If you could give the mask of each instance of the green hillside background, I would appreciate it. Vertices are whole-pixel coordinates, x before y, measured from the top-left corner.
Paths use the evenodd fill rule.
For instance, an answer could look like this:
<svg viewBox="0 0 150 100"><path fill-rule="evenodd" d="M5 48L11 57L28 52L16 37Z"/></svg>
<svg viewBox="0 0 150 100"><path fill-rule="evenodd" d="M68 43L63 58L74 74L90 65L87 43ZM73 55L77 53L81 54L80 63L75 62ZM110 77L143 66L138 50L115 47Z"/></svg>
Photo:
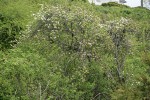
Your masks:
<svg viewBox="0 0 150 100"><path fill-rule="evenodd" d="M86 0L0 0L0 100L150 100L150 10L141 7L131 8L130 7L112 2L103 4L100 7L93 4L89 4Z"/></svg>

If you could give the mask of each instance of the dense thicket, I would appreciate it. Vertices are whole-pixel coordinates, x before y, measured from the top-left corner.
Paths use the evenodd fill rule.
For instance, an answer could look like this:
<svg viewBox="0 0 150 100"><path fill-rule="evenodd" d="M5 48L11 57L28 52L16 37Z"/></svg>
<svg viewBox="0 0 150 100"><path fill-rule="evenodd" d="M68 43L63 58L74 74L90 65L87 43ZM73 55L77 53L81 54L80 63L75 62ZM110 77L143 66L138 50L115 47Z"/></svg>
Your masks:
<svg viewBox="0 0 150 100"><path fill-rule="evenodd" d="M17 0L7 0L5 1L1 0L0 3L0 74L0 100L112 100L149 100L150 96L150 43L150 11L144 8L136 7L138 8L132 8L114 3L103 4L102 6L98 6L89 4L83 0Z"/></svg>

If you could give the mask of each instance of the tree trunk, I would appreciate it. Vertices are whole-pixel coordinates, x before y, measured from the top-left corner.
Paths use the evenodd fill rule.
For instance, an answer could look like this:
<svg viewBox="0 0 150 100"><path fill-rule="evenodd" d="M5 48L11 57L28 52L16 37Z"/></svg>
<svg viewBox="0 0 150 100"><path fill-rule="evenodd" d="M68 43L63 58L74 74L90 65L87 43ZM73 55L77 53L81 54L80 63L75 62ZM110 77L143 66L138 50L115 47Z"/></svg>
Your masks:
<svg viewBox="0 0 150 100"><path fill-rule="evenodd" d="M143 0L141 0L141 7L143 7Z"/></svg>

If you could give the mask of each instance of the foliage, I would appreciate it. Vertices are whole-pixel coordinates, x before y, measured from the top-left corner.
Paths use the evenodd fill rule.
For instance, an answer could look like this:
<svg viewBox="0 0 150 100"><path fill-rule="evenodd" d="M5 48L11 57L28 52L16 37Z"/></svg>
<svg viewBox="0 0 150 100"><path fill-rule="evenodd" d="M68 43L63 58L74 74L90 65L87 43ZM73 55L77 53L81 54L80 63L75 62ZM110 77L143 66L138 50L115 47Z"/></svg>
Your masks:
<svg viewBox="0 0 150 100"><path fill-rule="evenodd" d="M46 40L50 42L50 44L57 44L58 48L59 46L63 52L68 55L77 55L77 59L73 56L73 59L75 59L81 63L80 66L84 63L83 67L87 68L88 73L89 72L89 68L92 62L99 61L99 57L98 50L100 50L100 48L98 47L104 48L103 44L104 45L106 45L105 49L110 45L105 44L104 44L107 38L107 34L100 34L100 30L96 29L101 25L98 23L99 18L94 16L92 16L91 12L88 12L81 8L77 8L76 6L70 6L70 8L60 7L62 6L53 7L45 6L42 10L35 15L35 19L37 19L37 22L31 31L30 30L28 31L32 33L32 36L36 36L37 38L42 35ZM81 87L81 91L84 93L79 98L86 98L86 99L99 97L98 95L101 89L100 83L95 76L94 80L90 81L88 80L90 80L85 74L85 81L86 81L85 85L89 85L85 87L80 84L78 84L79 86L79 91L80 89ZM73 71L73 69L70 69L71 68L76 67L74 68L78 69L75 62L73 62L74 64L68 69L65 68L65 71L67 71L65 76L71 75L76 73L69 73ZM97 70L94 70L94 74L95 73L101 73L99 72L95 72ZM106 37L104 41L102 37ZM89 76L93 73L89 73L88 76ZM92 91L94 89L94 93L89 91ZM99 79L102 76L98 76ZM96 88L100 88L100 90L98 89ZM87 90L84 92L83 91ZM87 93L88 90L89 92Z"/></svg>
<svg viewBox="0 0 150 100"><path fill-rule="evenodd" d="M2 50L10 48L15 44L16 44L21 30L22 30L22 26L21 26L16 22L14 22L12 18L9 17L4 15L5 14L0 14L0 50Z"/></svg>
<svg viewBox="0 0 150 100"><path fill-rule="evenodd" d="M143 52L142 57L143 62L148 65L150 66L150 56L149 52Z"/></svg>
<svg viewBox="0 0 150 100"><path fill-rule="evenodd" d="M149 92L150 88L150 81L149 76L144 75L139 78L139 79L141 83L140 86L136 87L140 90L141 93L140 94L143 100L144 99L149 99L150 95L150 90Z"/></svg>
<svg viewBox="0 0 150 100"><path fill-rule="evenodd" d="M0 20L0 42L1 46L0 55L0 100L78 100L141 100L145 100L149 99L150 79L149 80L150 62L150 32L149 30L150 14L149 10L142 8L132 8L122 5L114 3L108 3L101 6L91 5L81 1L85 0L73 0L73 3L68 0L4 0L0 1L0 13L1 11Z"/></svg>
<svg viewBox="0 0 150 100"><path fill-rule="evenodd" d="M124 5L116 3L117 2L109 2L107 3L103 3L102 6L109 7L115 7L113 6L118 7L123 7L128 8L129 6Z"/></svg>

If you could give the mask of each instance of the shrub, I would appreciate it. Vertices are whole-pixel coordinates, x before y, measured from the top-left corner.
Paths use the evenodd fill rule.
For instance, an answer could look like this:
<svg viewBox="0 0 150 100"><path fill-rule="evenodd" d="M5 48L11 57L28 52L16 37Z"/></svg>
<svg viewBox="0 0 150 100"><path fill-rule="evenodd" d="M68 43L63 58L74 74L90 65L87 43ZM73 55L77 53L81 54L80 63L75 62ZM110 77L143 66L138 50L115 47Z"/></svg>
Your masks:
<svg viewBox="0 0 150 100"><path fill-rule="evenodd" d="M65 51L65 52L76 53L80 54L82 57L91 60L89 59L97 58L95 57L99 55L94 54L99 50L100 50L99 46L103 46L100 44L110 45L103 41L109 41L108 38L104 39L103 37L109 37L104 31L103 33L103 29L99 29L102 27L100 23L100 19L96 16L93 16L92 13L85 10L81 8L75 7L77 6L72 6L69 8L59 6L57 7L50 7L46 6L45 8L41 8L44 10L41 10L36 16L35 14L35 19L37 19L36 25L32 28L30 30L33 36L34 35L43 34L47 38L50 43L55 43Z"/></svg>
<svg viewBox="0 0 150 100"><path fill-rule="evenodd" d="M21 30L23 29L22 26L21 26L10 17L8 16L3 15L5 14L0 14L0 50L8 49L9 48L13 47L14 44L16 44L18 39L20 35L19 35Z"/></svg>
<svg viewBox="0 0 150 100"><path fill-rule="evenodd" d="M55 100L56 99L72 100L89 99L101 97L100 93L105 94L107 88L106 83L107 85L106 79L102 78L103 74L101 68L98 64L93 65L94 68L90 67L93 62L99 62L100 55L98 50L105 51L101 48L107 48L108 45L105 41L108 39L102 37L107 37L107 34L100 32L102 30L96 28L100 27L100 19L97 17L92 15L92 13L85 10L79 7L73 6L69 7L55 6L44 6L35 16L36 21L33 25L29 30L31 37L25 38L28 39L22 42L23 43L18 44L18 48L9 51L8 56L4 56L9 58L0 65L0 69L4 69L5 65L5 73L0 74L0 76L3 76L1 83L7 84L3 86L7 90L3 89L0 93L2 100L5 96L5 91L9 99L15 98L36 100L38 98ZM7 77L11 74L12 78L10 79ZM7 89L7 86L12 88ZM101 44L107 44L105 46ZM88 72L91 71L91 73Z"/></svg>
<svg viewBox="0 0 150 100"><path fill-rule="evenodd" d="M148 65L150 66L150 52L143 52L142 54L142 58L141 56L143 62Z"/></svg>
<svg viewBox="0 0 150 100"><path fill-rule="evenodd" d="M112 6L117 7L122 7L129 8L129 6L124 5L116 3L117 2L109 2L107 3L103 3L102 6L109 7L114 7Z"/></svg>

